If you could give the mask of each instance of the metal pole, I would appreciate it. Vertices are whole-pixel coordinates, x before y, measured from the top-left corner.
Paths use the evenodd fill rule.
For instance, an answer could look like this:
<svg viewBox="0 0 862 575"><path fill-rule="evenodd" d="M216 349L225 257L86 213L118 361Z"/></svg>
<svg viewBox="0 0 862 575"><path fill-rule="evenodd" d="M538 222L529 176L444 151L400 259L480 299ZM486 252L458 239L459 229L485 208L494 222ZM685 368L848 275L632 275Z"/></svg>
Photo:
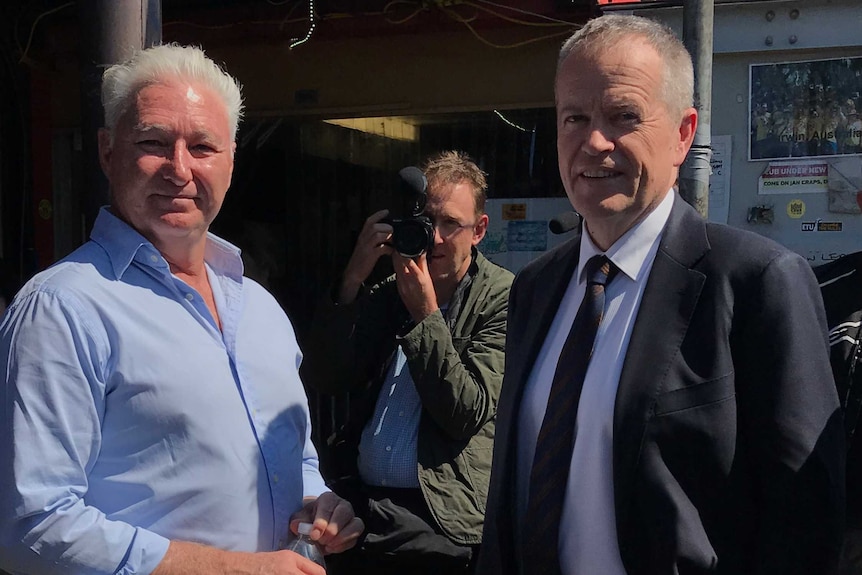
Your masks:
<svg viewBox="0 0 862 575"><path fill-rule="evenodd" d="M143 35L144 43L144 47L150 47L162 43L162 25L161 0L142 0L142 18L144 26L144 31Z"/></svg>
<svg viewBox="0 0 862 575"><path fill-rule="evenodd" d="M79 19L84 41L82 63L82 146L84 166L84 196L82 204L83 226L82 242L88 235L100 207L109 203L108 185L98 161L97 131L103 124L103 113L100 97L101 75L106 66L123 61L132 55L135 50L161 42L161 0L79 0Z"/></svg>
<svg viewBox="0 0 862 575"><path fill-rule="evenodd" d="M680 193L683 199L693 206L705 219L708 215L708 199L711 152L711 106L712 84L714 0L684 0L683 15L683 40L692 57L694 65L694 86L695 106L698 112L698 123L692 147L680 170L679 179Z"/></svg>

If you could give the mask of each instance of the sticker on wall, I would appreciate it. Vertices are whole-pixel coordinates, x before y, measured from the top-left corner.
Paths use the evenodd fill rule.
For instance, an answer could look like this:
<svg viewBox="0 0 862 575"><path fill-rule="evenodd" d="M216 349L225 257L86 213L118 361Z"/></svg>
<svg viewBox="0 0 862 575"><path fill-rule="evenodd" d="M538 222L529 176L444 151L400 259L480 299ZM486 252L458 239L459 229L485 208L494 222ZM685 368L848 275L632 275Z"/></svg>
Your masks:
<svg viewBox="0 0 862 575"><path fill-rule="evenodd" d="M794 199L789 202L786 209L787 214L790 218L797 219L801 218L805 213L806 208L805 204L802 200L798 199Z"/></svg>
<svg viewBox="0 0 862 575"><path fill-rule="evenodd" d="M526 214L527 208L526 203L504 203L502 206L502 219L508 221L519 221L526 220Z"/></svg>
<svg viewBox="0 0 862 575"><path fill-rule="evenodd" d="M822 161L804 161L800 160L792 163L770 163L768 167L761 175L758 182L758 194L764 195L777 194L826 193L828 188L829 165Z"/></svg>
<svg viewBox="0 0 862 575"><path fill-rule="evenodd" d="M818 232L838 232L842 231L843 226L843 222L818 222L817 229Z"/></svg>
<svg viewBox="0 0 862 575"><path fill-rule="evenodd" d="M834 222L824 222L819 219L814 221L801 222L801 231L806 232L841 232L843 229L843 222L838 221Z"/></svg>

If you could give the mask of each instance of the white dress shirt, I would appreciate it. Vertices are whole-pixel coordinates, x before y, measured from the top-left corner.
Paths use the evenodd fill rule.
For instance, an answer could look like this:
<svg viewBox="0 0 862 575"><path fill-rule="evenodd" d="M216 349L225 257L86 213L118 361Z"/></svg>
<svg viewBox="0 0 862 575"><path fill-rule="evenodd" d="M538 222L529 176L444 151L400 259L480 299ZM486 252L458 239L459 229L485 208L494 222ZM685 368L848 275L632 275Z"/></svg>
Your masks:
<svg viewBox="0 0 862 575"><path fill-rule="evenodd" d="M618 546L615 518L613 472L613 421L616 393L633 326L647 281L675 196L672 189L655 210L616 241L604 254L621 270L606 289L605 312L597 333L592 357L587 370L578 406L574 445L559 534L560 563L564 575L584 574L625 575ZM589 258L602 253L584 232L580 246L579 263L564 295L527 382L519 414L517 485L517 508L519 529L528 530L530 526L522 524L528 498L529 480L538 435L542 422L558 358L585 293L586 283L584 268Z"/></svg>

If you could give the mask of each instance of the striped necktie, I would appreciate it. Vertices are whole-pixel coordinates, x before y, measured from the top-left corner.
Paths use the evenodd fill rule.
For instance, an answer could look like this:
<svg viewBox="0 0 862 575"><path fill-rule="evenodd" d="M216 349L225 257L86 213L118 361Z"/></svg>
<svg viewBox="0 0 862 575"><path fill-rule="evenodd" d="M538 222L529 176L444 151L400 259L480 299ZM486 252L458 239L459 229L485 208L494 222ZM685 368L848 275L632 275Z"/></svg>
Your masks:
<svg viewBox="0 0 862 575"><path fill-rule="evenodd" d="M583 299L559 357L537 443L530 479L528 500L524 526L524 572L545 575L561 574L558 551L559 531L574 442L576 417L582 386L593 349L596 334L603 315L605 300L605 287L619 270L605 255L591 257L586 266L587 286Z"/></svg>

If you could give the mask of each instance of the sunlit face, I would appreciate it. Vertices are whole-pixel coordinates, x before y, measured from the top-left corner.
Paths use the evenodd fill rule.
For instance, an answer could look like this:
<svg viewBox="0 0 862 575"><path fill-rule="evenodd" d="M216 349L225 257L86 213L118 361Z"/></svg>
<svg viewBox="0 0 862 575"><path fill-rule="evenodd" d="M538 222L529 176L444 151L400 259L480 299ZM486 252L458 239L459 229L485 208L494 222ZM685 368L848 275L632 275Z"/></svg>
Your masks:
<svg viewBox="0 0 862 575"><path fill-rule="evenodd" d="M110 184L112 211L158 247L178 241L203 242L206 231L220 209L231 180L234 148L225 105L215 92L202 85L176 80L144 87L137 95L133 105L117 124L112 143L109 133L103 130L99 135L100 162Z"/></svg>
<svg viewBox="0 0 862 575"><path fill-rule="evenodd" d="M555 89L558 134L557 141L560 174L569 199L575 209L583 216L591 237L604 250L652 210L665 196L676 180L678 168L684 160L692 141L696 124L696 111L692 108L673 118L662 100L662 60L653 48L637 37L629 37L597 55L572 54L563 63L558 73Z"/></svg>
<svg viewBox="0 0 862 575"><path fill-rule="evenodd" d="M428 262L429 271L436 288L457 284L463 277L470 266L472 247L478 244L484 236L487 228L488 216L484 214L477 216L474 195L469 183L464 182L456 184L446 184L429 189L424 213L435 222L435 233L434 246Z"/></svg>

